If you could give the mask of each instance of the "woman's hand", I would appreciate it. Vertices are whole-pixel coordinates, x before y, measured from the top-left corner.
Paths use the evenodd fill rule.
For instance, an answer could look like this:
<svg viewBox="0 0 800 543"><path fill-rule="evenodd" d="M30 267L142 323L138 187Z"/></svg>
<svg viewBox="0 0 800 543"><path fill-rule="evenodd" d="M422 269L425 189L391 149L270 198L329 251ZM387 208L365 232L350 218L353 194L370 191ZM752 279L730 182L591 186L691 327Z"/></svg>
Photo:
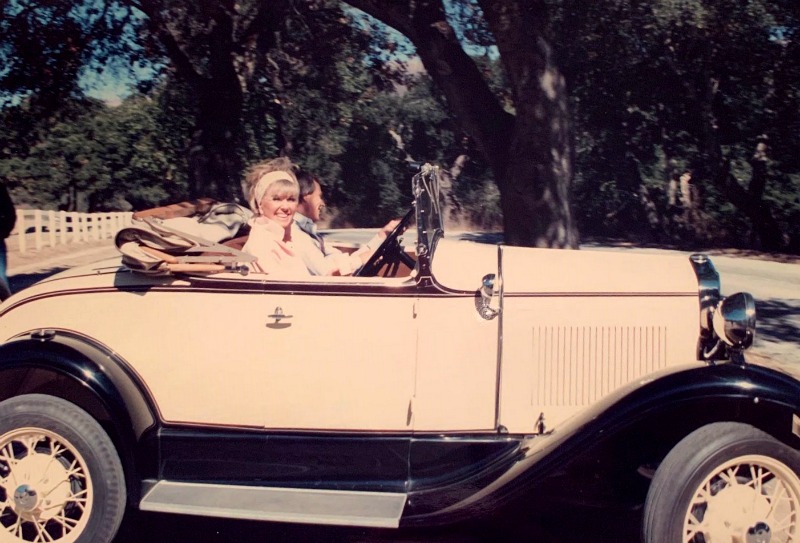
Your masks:
<svg viewBox="0 0 800 543"><path fill-rule="evenodd" d="M286 234L285 229L279 224L273 220L262 215L255 218L254 223L260 226L266 232L275 237L279 240L283 240Z"/></svg>
<svg viewBox="0 0 800 543"><path fill-rule="evenodd" d="M400 222L400 219L393 219L383 226L383 227L379 233L380 237L384 239L393 231L396 229Z"/></svg>

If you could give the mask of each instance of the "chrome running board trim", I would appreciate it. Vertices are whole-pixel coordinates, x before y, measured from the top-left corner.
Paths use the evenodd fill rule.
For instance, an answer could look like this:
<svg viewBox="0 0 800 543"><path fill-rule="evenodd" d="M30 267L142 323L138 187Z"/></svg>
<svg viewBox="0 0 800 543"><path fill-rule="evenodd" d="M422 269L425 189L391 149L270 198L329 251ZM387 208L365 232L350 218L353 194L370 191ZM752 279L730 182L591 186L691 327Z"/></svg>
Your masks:
<svg viewBox="0 0 800 543"><path fill-rule="evenodd" d="M364 492L306 489L269 488L265 487L191 483L169 481L145 482L146 492L140 503L140 509L146 511L254 520L333 525L392 528L397 528L406 502L406 494L398 493Z"/></svg>

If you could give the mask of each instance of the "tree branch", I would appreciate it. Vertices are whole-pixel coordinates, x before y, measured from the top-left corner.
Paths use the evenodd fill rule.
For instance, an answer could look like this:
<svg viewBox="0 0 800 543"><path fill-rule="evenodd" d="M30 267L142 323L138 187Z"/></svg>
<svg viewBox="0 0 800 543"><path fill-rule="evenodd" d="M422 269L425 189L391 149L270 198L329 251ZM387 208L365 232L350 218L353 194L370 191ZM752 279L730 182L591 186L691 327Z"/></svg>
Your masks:
<svg viewBox="0 0 800 543"><path fill-rule="evenodd" d="M346 3L358 9L400 32L402 34L409 37L413 30L411 24L411 6L412 2L389 2L378 0L346 0Z"/></svg>
<svg viewBox="0 0 800 543"><path fill-rule="evenodd" d="M506 160L514 121L514 116L505 111L473 59L467 55L449 24L441 0L431 0L400 2L389 0L347 0L348 4L359 9L401 32L412 42L428 73L445 96L449 106L466 132L470 134L495 171L500 173Z"/></svg>
<svg viewBox="0 0 800 543"><path fill-rule="evenodd" d="M183 51L175 37L168 30L168 26L167 22L161 15L162 6L159 0L140 0L136 7L147 16L150 24L151 30L158 38L161 43L164 47L168 57L171 59L178 73L192 84L196 85L200 84L203 78L195 68L187 54Z"/></svg>

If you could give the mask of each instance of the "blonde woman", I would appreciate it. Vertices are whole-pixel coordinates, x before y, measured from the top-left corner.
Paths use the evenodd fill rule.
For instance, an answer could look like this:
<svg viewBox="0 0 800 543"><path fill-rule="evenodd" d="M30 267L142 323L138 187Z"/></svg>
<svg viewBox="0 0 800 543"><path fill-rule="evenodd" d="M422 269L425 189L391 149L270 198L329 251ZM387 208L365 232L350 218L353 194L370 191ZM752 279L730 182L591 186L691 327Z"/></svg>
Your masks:
<svg viewBox="0 0 800 543"><path fill-rule="evenodd" d="M302 258L296 254L292 237L293 218L299 202L299 186L291 162L286 159L276 159L254 166L248 173L246 179L246 188L248 192L248 201L256 216L250 221L251 231L243 250L257 257L257 261L254 265L254 270L277 276L308 276L309 272Z"/></svg>

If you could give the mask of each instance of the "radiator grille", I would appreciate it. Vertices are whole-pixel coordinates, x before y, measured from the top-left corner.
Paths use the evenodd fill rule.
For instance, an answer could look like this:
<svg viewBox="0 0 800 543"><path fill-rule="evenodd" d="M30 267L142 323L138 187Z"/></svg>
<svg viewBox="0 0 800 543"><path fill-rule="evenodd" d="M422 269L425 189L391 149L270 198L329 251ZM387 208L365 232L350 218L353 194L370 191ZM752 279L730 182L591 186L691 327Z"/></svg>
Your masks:
<svg viewBox="0 0 800 543"><path fill-rule="evenodd" d="M590 404L617 388L635 379L666 366L667 331L665 326L601 327L570 327L542 326L533 328L532 341L533 362L534 366L531 405L577 406Z"/></svg>

